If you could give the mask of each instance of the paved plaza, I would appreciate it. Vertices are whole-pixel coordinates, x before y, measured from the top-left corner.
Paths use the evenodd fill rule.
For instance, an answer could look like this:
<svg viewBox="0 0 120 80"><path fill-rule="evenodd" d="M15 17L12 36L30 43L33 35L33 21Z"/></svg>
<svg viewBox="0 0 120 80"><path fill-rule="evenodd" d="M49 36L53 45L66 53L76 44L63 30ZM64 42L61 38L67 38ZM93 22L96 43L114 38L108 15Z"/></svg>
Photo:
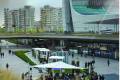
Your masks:
<svg viewBox="0 0 120 80"><path fill-rule="evenodd" d="M119 61L113 60L110 59L110 66L108 67L107 63L107 59L106 58L102 58L96 57L95 60L95 71L99 74L101 74L105 75L105 80L119 80ZM84 63L87 62L94 60L93 59L93 58L89 56L87 57L79 57L81 56L76 54L73 60L74 60L78 59L80 62L80 66L83 67L84 67ZM70 61L69 64L71 62L72 56L70 56L68 61Z"/></svg>
<svg viewBox="0 0 120 80"><path fill-rule="evenodd" d="M13 50L11 51L19 50L23 50L23 49L22 47L22 49L20 48L21 49L17 48L16 49L14 48L10 49L12 48L10 47L9 48L9 44L7 41L8 46L7 44L6 48L5 46L1 49L2 50L0 51L5 53L4 58L0 58L0 68L5 69L6 69L6 65L8 62L9 66L9 70L18 75L21 76L22 73L25 73L29 71L30 65L22 60L16 56L11 54L9 54L8 50ZM39 74L38 70L34 69L33 70L33 74L32 72L33 76L34 78L35 76L35 78L39 76ZM24 50L31 50L27 48L28 49L24 49ZM6 43L6 42L4 43L2 44L5 45ZM11 43L10 45L11 46Z"/></svg>
<svg viewBox="0 0 120 80"><path fill-rule="evenodd" d="M120 80L118 79L119 77L119 61L115 60L111 60L110 58L110 66L108 67L107 63L107 59L105 58L101 58L95 57L95 71L99 74L103 74L105 76L105 80ZM2 48L2 52L6 53L5 54L5 57L4 58L0 58L0 68L7 68L5 67L7 62L8 63L9 63L10 66L9 69L10 70L13 72L19 74L17 75L21 75L24 71L24 73L28 71L30 66L22 60L16 56L15 55L11 55L8 53L8 49L9 51L10 49L9 44L8 47L4 48L6 47ZM80 55L76 54L75 54L73 59L71 55L69 56L68 57L68 61L70 62L68 62L70 65L72 60L78 61L77 60L81 61L80 62L80 67L84 67L84 63L90 61L94 60L92 59L93 58L89 56L87 57L81 57ZM38 71L34 69L33 72L33 77L37 77L40 73L38 73ZM13 49L13 47L11 50L21 50L17 48L18 49ZM38 64L38 62L36 61L33 60L35 59L30 59L32 60ZM30 53L28 53L29 59L30 57ZM31 49L27 49L25 50L29 50Z"/></svg>

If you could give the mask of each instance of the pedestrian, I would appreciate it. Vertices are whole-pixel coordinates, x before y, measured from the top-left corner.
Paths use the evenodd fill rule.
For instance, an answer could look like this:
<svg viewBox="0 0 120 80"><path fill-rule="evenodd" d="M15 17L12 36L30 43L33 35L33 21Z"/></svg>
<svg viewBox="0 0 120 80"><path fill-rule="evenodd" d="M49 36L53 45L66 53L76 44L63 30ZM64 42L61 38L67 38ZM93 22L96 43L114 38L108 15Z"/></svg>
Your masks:
<svg viewBox="0 0 120 80"><path fill-rule="evenodd" d="M32 80L32 75L30 75L30 80Z"/></svg>
<svg viewBox="0 0 120 80"><path fill-rule="evenodd" d="M9 50L9 54L11 54L11 50Z"/></svg>
<svg viewBox="0 0 120 80"><path fill-rule="evenodd" d="M80 56L81 54L81 58L83 56L83 52L81 50Z"/></svg>
<svg viewBox="0 0 120 80"><path fill-rule="evenodd" d="M107 63L109 67L110 64L110 60L108 58Z"/></svg>
<svg viewBox="0 0 120 80"><path fill-rule="evenodd" d="M32 71L32 68L30 68L30 71Z"/></svg>
<svg viewBox="0 0 120 80"><path fill-rule="evenodd" d="M43 80L43 75L41 75L40 78L40 80Z"/></svg>
<svg viewBox="0 0 120 80"><path fill-rule="evenodd" d="M23 72L21 76L22 80L24 80L24 76L25 76Z"/></svg>
<svg viewBox="0 0 120 80"><path fill-rule="evenodd" d="M101 80L104 80L104 75L102 75L101 78Z"/></svg>
<svg viewBox="0 0 120 80"><path fill-rule="evenodd" d="M7 70L9 68L9 64L7 62L6 66Z"/></svg>
<svg viewBox="0 0 120 80"><path fill-rule="evenodd" d="M87 64L89 63L85 62L85 68L87 68Z"/></svg>
<svg viewBox="0 0 120 80"><path fill-rule="evenodd" d="M90 62L88 62L87 65L88 69L90 65Z"/></svg>
<svg viewBox="0 0 120 80"><path fill-rule="evenodd" d="M94 71L94 67L92 66L90 68L92 73Z"/></svg>
<svg viewBox="0 0 120 80"><path fill-rule="evenodd" d="M4 52L2 53L3 55L3 59L4 57Z"/></svg>
<svg viewBox="0 0 120 80"><path fill-rule="evenodd" d="M93 64L95 64L95 57L93 60Z"/></svg>
<svg viewBox="0 0 120 80"><path fill-rule="evenodd" d="M100 73L98 76L98 80L102 80L100 78Z"/></svg>
<svg viewBox="0 0 120 80"><path fill-rule="evenodd" d="M72 52L72 57L73 59L74 55Z"/></svg>
<svg viewBox="0 0 120 80"><path fill-rule="evenodd" d="M77 60L76 65L78 68L80 64L79 65L79 61L78 62Z"/></svg>
<svg viewBox="0 0 120 80"><path fill-rule="evenodd" d="M0 54L2 59L2 52Z"/></svg>
<svg viewBox="0 0 120 80"><path fill-rule="evenodd" d="M1 58L5 57L4 56L3 52L1 52Z"/></svg>
<svg viewBox="0 0 120 80"><path fill-rule="evenodd" d="M90 61L89 64L90 66L94 66L92 64L92 61Z"/></svg>

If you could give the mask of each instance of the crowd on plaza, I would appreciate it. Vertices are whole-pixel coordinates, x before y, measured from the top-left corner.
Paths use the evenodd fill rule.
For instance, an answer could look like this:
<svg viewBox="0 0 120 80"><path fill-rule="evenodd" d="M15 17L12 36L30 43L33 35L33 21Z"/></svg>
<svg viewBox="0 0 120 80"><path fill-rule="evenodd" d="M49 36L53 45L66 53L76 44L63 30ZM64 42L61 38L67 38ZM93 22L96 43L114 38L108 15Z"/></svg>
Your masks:
<svg viewBox="0 0 120 80"><path fill-rule="evenodd" d="M95 72L94 71L90 73L70 73L64 74L66 73L59 74L61 73L57 73L53 76L52 74L42 74L39 79L36 80L104 80L104 76L103 75L99 75Z"/></svg>
<svg viewBox="0 0 120 80"><path fill-rule="evenodd" d="M93 56L93 60L88 62L85 62L85 68L88 70L86 72L82 73L76 70L71 73L66 73L68 74L62 73L55 73L54 75L50 73L46 74L42 74L38 80L104 80L104 76L96 73L95 71L94 73L94 69L95 59ZM73 60L71 63L72 65L80 67L79 66L79 62L78 61L76 62ZM70 53L68 54L72 56L72 57L73 59L75 55Z"/></svg>
<svg viewBox="0 0 120 80"><path fill-rule="evenodd" d="M93 60L88 62L85 62L85 67L87 70L87 72L83 73L77 72L79 71L74 71L71 73L66 73L68 74L64 73L55 73L54 75L51 73L46 74L42 73L42 74L38 80L104 80L104 76L96 73L95 71L94 73L94 67L95 69L94 65L95 63L95 59L93 55ZM25 72L27 73L22 73L21 76L22 80L32 80L32 74L31 76L29 72ZM72 65L80 67L79 66L80 62L78 60L75 64L74 59L71 63ZM9 55L13 55L15 53L11 50L8 50ZM71 55L73 59L75 55L73 53L69 53L70 57ZM1 52L0 54L2 59L4 57L4 53ZM9 63L6 63L6 67L8 70L9 66ZM110 62L108 58L107 63L109 67ZM86 54L85 57L87 56Z"/></svg>
<svg viewBox="0 0 120 80"><path fill-rule="evenodd" d="M4 52L1 52L0 54L1 58L4 58Z"/></svg>

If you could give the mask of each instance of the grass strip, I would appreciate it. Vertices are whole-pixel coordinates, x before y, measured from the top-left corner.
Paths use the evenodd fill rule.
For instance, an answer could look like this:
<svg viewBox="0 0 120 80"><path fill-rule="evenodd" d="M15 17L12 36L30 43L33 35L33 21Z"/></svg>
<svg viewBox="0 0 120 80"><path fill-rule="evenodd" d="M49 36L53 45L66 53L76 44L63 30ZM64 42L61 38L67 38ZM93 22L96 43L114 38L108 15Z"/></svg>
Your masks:
<svg viewBox="0 0 120 80"><path fill-rule="evenodd" d="M24 54L28 51L17 51L16 50L15 55L27 63L28 63L33 66L34 65L36 65L36 63L35 63Z"/></svg>

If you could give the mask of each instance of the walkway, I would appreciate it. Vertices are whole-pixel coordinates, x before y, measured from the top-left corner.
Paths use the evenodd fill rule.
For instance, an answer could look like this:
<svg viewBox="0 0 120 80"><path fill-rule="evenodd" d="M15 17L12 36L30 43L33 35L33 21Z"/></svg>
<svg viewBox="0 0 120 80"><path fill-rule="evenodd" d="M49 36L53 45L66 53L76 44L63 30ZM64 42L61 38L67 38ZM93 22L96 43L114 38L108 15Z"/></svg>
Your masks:
<svg viewBox="0 0 120 80"><path fill-rule="evenodd" d="M16 56L8 53L8 49L9 51L10 49L9 47L6 48L2 48L1 51L2 52L6 53L5 54L4 58L1 58L0 56L0 68L5 69L6 69L6 65L8 62L9 66L9 70L14 73L20 76L21 76L22 73L25 73L29 71L30 65L25 62ZM33 73L32 71L33 77L38 77L40 75L38 71L39 70L33 69ZM13 51L18 50L30 50L28 49L11 49ZM3 45L6 45L6 43L3 43ZM9 46L9 44L7 45Z"/></svg>

